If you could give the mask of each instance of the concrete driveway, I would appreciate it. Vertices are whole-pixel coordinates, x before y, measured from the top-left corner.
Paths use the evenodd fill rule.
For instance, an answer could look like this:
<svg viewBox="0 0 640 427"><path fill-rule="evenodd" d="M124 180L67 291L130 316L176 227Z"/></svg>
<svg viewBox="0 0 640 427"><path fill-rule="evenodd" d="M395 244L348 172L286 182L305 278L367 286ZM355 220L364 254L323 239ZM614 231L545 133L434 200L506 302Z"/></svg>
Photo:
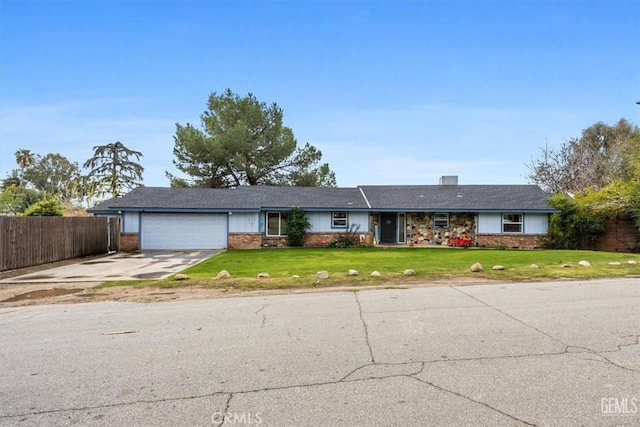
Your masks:
<svg viewBox="0 0 640 427"><path fill-rule="evenodd" d="M213 250L193 250L191 251L145 251L133 253L121 252L76 263L44 270L38 272L1 280L0 283L44 283L97 282L124 280L162 279L215 255L220 252Z"/></svg>
<svg viewBox="0 0 640 427"><path fill-rule="evenodd" d="M46 425L235 426L540 426L640 426L640 280L627 279L370 290L264 296L145 304L113 302L0 308L0 426Z"/></svg>

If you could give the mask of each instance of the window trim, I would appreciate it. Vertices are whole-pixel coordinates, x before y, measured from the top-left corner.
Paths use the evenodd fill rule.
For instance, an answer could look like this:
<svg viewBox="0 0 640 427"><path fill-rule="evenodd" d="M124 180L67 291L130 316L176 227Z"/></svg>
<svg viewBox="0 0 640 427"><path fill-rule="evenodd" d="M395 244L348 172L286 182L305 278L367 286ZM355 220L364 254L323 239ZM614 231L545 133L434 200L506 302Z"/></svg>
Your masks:
<svg viewBox="0 0 640 427"><path fill-rule="evenodd" d="M283 212L277 211L267 211L266 214L266 220L265 235L268 237L285 237L288 235L286 234L282 234L282 231L284 227L283 221L286 221L286 218L283 218ZM270 215L272 215L273 214L277 214L278 216L278 234L277 235L269 234L269 223Z"/></svg>
<svg viewBox="0 0 640 427"><path fill-rule="evenodd" d="M348 216L349 216L347 211L332 211L331 214L331 228L337 228L344 229L348 228L349 220L348 221ZM336 218L335 215L338 214L344 214L344 218ZM340 221L340 222L344 221L344 225L336 225L336 221Z"/></svg>
<svg viewBox="0 0 640 427"><path fill-rule="evenodd" d="M447 212L434 212L433 217L433 227L436 228L449 228L450 224L450 214ZM439 215L446 215L446 224L445 226L439 225L436 224L436 216L438 216ZM439 219L442 220L442 219L443 218Z"/></svg>
<svg viewBox="0 0 640 427"><path fill-rule="evenodd" d="M502 221L501 228L503 234L524 234L524 213L502 213ZM506 231L504 227L508 225L519 225L520 231ZM516 215L520 217L520 221L514 221L505 219L509 215Z"/></svg>

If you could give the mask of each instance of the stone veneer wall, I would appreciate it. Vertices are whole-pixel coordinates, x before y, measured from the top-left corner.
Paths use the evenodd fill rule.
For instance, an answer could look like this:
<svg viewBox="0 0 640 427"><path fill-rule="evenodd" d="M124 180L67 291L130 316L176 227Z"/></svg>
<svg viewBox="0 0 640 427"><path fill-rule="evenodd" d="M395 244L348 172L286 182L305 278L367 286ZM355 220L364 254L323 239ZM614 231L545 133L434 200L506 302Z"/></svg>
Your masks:
<svg viewBox="0 0 640 427"><path fill-rule="evenodd" d="M133 252L139 250L139 238L138 233L120 233L120 250L126 252Z"/></svg>
<svg viewBox="0 0 640 427"><path fill-rule="evenodd" d="M434 215L431 213L412 213L407 215L407 239L418 245L435 245L439 244L446 245L448 238L459 237L465 235L474 241L476 237L477 216L472 213L451 213L449 216L449 228L439 227L434 229L433 224Z"/></svg>
<svg viewBox="0 0 640 427"><path fill-rule="evenodd" d="M542 239L544 235L507 234L478 234L476 240L479 246L484 247L491 247L504 246L508 248L520 248L531 249L540 248L542 245Z"/></svg>

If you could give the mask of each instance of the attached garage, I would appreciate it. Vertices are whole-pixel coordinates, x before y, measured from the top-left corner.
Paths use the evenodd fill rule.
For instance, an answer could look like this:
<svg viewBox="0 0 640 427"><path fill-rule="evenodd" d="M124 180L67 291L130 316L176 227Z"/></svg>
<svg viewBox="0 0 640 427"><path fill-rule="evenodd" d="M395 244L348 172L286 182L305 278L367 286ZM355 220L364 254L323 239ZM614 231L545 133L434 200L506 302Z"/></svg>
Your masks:
<svg viewBox="0 0 640 427"><path fill-rule="evenodd" d="M171 250L194 249L222 249L227 247L227 214L190 214L168 213L142 213L140 228L140 249L160 249Z"/></svg>

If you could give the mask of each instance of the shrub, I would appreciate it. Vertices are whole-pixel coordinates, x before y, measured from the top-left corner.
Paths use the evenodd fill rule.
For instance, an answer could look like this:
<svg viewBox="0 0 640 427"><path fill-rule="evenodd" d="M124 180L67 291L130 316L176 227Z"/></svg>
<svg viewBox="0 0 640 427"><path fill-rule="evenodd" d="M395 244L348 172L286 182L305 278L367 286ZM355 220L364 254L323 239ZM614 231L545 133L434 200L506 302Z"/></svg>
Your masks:
<svg viewBox="0 0 640 427"><path fill-rule="evenodd" d="M309 220L302 209L297 207L293 207L290 212L286 222L287 240L289 246L303 246L306 233L308 229L310 229L311 225Z"/></svg>
<svg viewBox="0 0 640 427"><path fill-rule="evenodd" d="M24 211L23 216L63 216L63 209L61 204L59 200L55 198L48 198L35 203L30 206Z"/></svg>
<svg viewBox="0 0 640 427"><path fill-rule="evenodd" d="M554 207L562 211L556 214L551 215L548 232L544 242L544 247L552 249L583 249L594 243L597 237L605 231L604 221L600 218L588 210L582 208L571 198L562 194L558 194L551 197L549 202Z"/></svg>
<svg viewBox="0 0 640 427"><path fill-rule="evenodd" d="M361 246L357 233L360 227L360 226L355 224L351 224L349 228L345 233L340 235L327 245L330 248L346 248L357 247Z"/></svg>

